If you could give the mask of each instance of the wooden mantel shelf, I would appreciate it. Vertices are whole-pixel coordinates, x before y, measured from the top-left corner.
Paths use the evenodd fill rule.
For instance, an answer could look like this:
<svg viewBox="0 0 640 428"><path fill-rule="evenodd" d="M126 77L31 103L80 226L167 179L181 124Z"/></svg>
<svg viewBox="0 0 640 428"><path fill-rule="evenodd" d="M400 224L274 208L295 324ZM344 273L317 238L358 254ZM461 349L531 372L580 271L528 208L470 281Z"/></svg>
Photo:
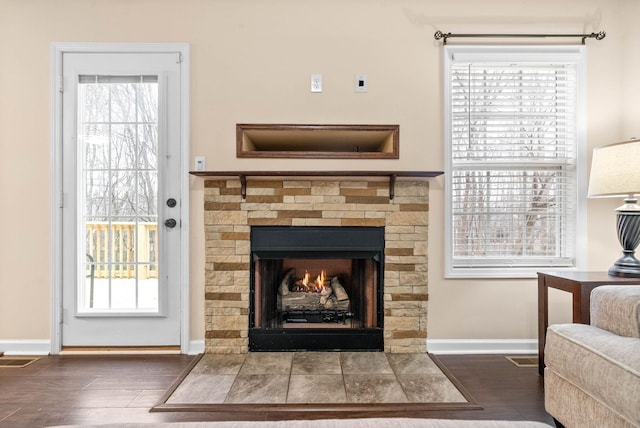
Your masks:
<svg viewBox="0 0 640 428"><path fill-rule="evenodd" d="M443 174L443 171L190 171L191 175L202 177L238 177L241 183L241 190L242 198L246 199L246 177L271 177L275 176L282 177L389 177L389 197L391 201L395 195L395 182L397 177L435 177Z"/></svg>

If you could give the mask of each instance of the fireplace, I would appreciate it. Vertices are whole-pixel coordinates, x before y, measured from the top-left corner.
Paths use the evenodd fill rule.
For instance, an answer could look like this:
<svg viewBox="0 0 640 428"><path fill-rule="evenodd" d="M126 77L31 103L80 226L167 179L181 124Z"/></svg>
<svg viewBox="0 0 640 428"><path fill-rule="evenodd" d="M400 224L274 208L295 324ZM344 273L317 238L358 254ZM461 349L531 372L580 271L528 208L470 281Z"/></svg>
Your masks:
<svg viewBox="0 0 640 428"><path fill-rule="evenodd" d="M369 227L253 226L251 230L250 297L249 324L249 351L331 350L353 350L382 351L384 347L383 330L384 227Z"/></svg>
<svg viewBox="0 0 640 428"><path fill-rule="evenodd" d="M398 353L424 352L426 347L428 292L428 181L400 179L394 183L395 196L390 198L389 182L374 178L304 179L298 177L245 180L231 177L204 181L205 284L205 353L249 353L249 337L281 335L289 340L293 329L317 330L310 337L318 340L323 333L348 337L370 334L376 338L383 337L385 352ZM316 317L327 318L320 312L314 313L313 326L302 322L310 313L283 312L282 307L273 318L263 318L264 312L260 313L256 324L255 291L251 291L251 277L256 274L256 261L267 268L280 270L271 281L279 286L289 270L295 267L296 277L292 285L308 270L312 280L324 269L329 281L336 276L352 276L342 283L351 305L347 312L330 314L327 321L318 322ZM335 227L341 231L375 229L384 237L377 242L385 248L376 259L377 249L342 247L329 258L323 248L327 235L312 243L304 242L295 257L282 257L277 250L283 243L270 237L264 241L257 255L252 255L251 237L258 226L270 230L314 227L326 232ZM359 263L369 265L368 269L379 276L372 315L359 315L354 299L359 298L350 288L358 275L349 266ZM269 292L270 298L275 300L271 309L277 308L277 294ZM345 240L352 244L365 242L362 238ZM331 348L347 349L335 341ZM366 257L360 257L358 251L371 253ZM334 267L328 266L325 260L333 261ZM347 317L348 311L355 315Z"/></svg>

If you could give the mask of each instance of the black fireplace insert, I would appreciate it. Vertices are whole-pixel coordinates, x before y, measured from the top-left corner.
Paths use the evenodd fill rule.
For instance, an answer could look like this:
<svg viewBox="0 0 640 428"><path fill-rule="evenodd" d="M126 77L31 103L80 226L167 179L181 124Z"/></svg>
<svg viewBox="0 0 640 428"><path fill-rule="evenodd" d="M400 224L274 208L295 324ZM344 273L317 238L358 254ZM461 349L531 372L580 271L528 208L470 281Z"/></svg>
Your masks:
<svg viewBox="0 0 640 428"><path fill-rule="evenodd" d="M251 232L249 351L341 350L383 351L383 291L384 257L384 227L253 226Z"/></svg>

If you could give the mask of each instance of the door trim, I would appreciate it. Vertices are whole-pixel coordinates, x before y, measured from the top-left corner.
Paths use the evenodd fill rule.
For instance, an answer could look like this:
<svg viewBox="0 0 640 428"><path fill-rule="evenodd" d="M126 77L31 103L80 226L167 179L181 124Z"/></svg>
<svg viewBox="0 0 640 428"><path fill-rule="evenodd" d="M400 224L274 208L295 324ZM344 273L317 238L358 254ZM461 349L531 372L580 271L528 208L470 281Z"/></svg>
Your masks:
<svg viewBox="0 0 640 428"><path fill-rule="evenodd" d="M180 294L181 298L180 319L180 345L182 354L189 354L190 349L189 262L189 186L190 110L190 48L188 43L62 43L52 42L50 48L50 126L51 214L51 287L51 354L59 354L62 348L62 323L65 315L72 316L63 313L62 300L62 208L65 197L62 186L62 70L64 53L179 53L182 63L180 77L180 98L181 154L180 171L181 205L180 209L181 227Z"/></svg>

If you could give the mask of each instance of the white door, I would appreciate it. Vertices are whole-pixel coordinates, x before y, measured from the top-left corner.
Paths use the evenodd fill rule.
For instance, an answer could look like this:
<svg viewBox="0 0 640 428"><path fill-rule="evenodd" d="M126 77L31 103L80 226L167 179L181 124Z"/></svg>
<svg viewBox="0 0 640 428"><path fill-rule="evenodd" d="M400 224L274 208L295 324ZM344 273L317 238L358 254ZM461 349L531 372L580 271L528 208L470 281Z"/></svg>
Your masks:
<svg viewBox="0 0 640 428"><path fill-rule="evenodd" d="M181 58L179 53L87 53L65 52L62 56L62 229L62 313L61 346L169 346L181 344L181 172Z"/></svg>

